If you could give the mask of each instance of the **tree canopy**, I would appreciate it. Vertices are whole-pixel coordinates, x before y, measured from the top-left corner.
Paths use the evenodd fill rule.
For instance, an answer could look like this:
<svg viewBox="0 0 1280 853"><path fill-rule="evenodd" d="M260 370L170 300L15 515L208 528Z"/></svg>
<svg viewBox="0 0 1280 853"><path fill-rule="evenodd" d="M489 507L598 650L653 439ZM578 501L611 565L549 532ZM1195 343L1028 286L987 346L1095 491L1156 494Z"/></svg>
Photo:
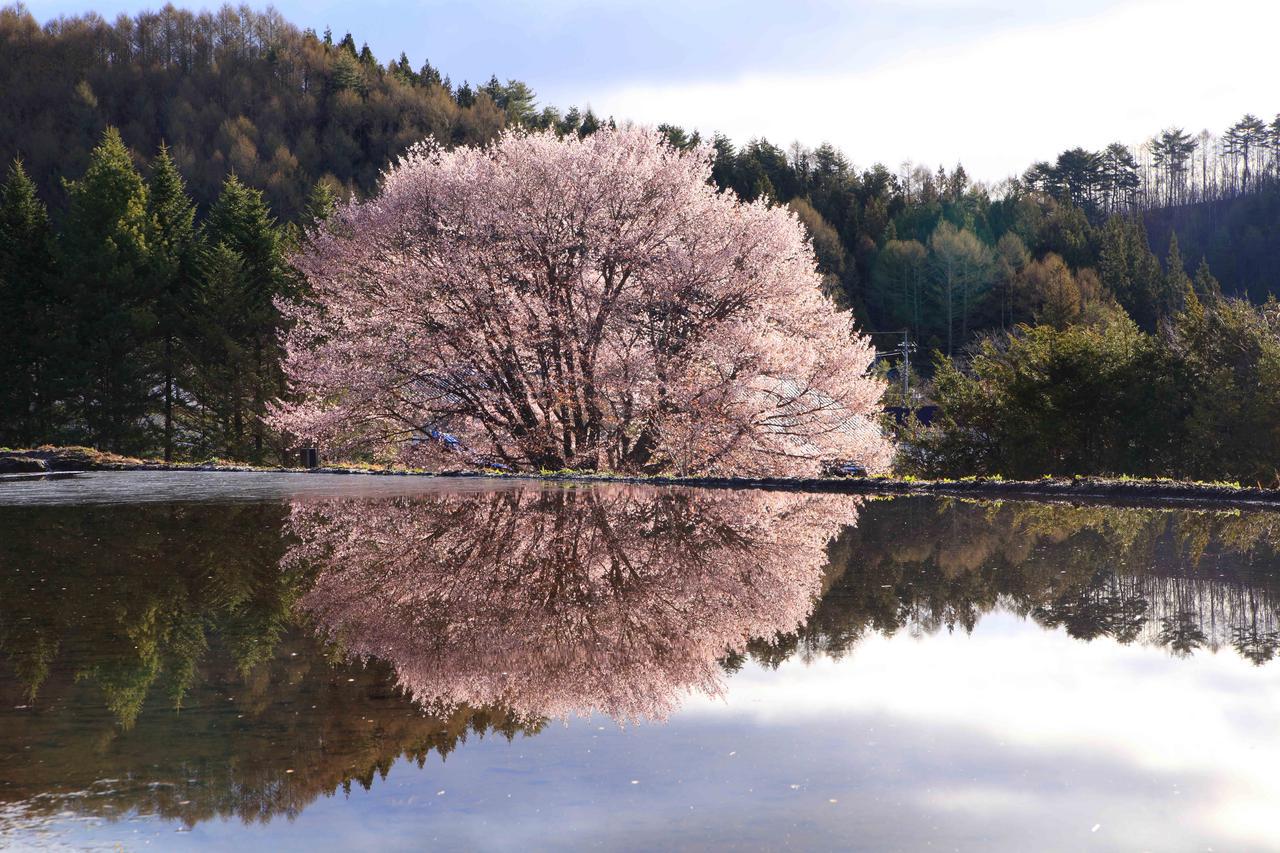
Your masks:
<svg viewBox="0 0 1280 853"><path fill-rule="evenodd" d="M630 128L562 139L551 133L507 133L487 149L418 147L386 173L377 199L344 205L294 260L309 286L309 297L288 304L287 372L300 401L278 409L277 426L340 451L383 447L409 453L439 448L441 434L458 440L469 459L526 467L694 472L723 471L771 473L813 470L826 460L853 459L875 469L888 464L888 449L874 420L884 383L867 375L874 349L822 292L812 249L798 220L782 208L743 203L709 185L710 157L706 148L684 153L665 144L657 131Z"/></svg>

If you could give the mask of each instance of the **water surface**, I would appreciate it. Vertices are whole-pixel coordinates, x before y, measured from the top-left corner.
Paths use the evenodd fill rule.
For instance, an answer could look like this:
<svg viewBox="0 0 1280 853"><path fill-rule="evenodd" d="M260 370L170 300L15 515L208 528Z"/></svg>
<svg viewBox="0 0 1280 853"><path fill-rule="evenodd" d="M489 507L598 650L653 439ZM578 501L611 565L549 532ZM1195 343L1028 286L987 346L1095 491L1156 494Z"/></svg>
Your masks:
<svg viewBox="0 0 1280 853"><path fill-rule="evenodd" d="M1274 659L1280 639L1280 514L1259 510L1204 511L618 486L312 475L116 473L63 481L0 484L0 845L22 847L315 850L348 847L493 849L815 848L914 849L1280 849L1274 816L1280 803L1280 666Z"/></svg>

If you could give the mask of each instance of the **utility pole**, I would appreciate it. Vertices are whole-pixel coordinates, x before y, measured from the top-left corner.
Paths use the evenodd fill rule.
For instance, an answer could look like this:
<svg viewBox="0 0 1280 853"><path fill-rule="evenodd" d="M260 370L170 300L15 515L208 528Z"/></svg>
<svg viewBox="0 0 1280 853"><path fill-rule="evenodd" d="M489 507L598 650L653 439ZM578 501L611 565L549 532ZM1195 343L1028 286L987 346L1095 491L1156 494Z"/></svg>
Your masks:
<svg viewBox="0 0 1280 853"><path fill-rule="evenodd" d="M877 359L889 356L901 355L900 370L902 375L903 403L905 408L910 409L910 352L915 349L915 345L910 341L910 329L866 332L870 335L902 335L902 341L900 345L892 350L882 352L878 351L874 354Z"/></svg>
<svg viewBox="0 0 1280 853"><path fill-rule="evenodd" d="M910 353L909 330L903 330L902 357L902 368L903 396L904 406L909 410L911 405L909 393Z"/></svg>

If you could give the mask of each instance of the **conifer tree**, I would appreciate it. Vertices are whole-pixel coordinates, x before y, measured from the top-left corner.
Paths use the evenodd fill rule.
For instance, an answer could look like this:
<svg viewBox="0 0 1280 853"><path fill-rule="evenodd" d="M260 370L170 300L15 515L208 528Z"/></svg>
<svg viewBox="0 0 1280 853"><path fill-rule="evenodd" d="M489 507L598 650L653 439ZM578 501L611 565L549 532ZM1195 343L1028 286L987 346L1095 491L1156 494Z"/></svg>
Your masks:
<svg viewBox="0 0 1280 853"><path fill-rule="evenodd" d="M248 362L242 345L243 331L241 306L244 265L240 255L225 243L204 244L200 258L200 284L192 314L188 346L193 366L191 390L198 404L193 414L196 449L199 453L214 453L234 457L240 450L245 428L244 388L250 380Z"/></svg>
<svg viewBox="0 0 1280 853"><path fill-rule="evenodd" d="M1186 271L1179 247L1176 233L1171 233L1170 242L1165 265L1165 275L1163 291L1162 315L1166 315L1180 309L1187 301L1189 295L1194 295L1192 282Z"/></svg>
<svg viewBox="0 0 1280 853"><path fill-rule="evenodd" d="M302 223L305 227L312 228L327 220L335 210L338 199L331 184L324 180L316 182L307 198L302 215Z"/></svg>
<svg viewBox="0 0 1280 853"><path fill-rule="evenodd" d="M177 391L187 372L187 358L183 345L184 332L188 324L199 276L198 261L200 237L195 221L195 206L187 193L185 183L166 147L162 144L154 164L149 196L151 235L149 257L156 303L157 335L159 342L159 373L163 387L163 451L166 462L172 459L174 444L174 408Z"/></svg>
<svg viewBox="0 0 1280 853"><path fill-rule="evenodd" d="M1139 218L1112 217L1104 227L1099 256L1099 273L1103 283L1141 328L1151 332L1156 326L1158 319L1176 303L1167 298L1166 278L1158 260L1149 248L1145 227Z"/></svg>
<svg viewBox="0 0 1280 853"><path fill-rule="evenodd" d="M1222 292L1220 284L1211 272L1206 259L1202 258L1193 279L1194 290L1202 301L1216 302L1222 298Z"/></svg>
<svg viewBox="0 0 1280 853"><path fill-rule="evenodd" d="M147 189L116 129L109 127L92 153L88 167L81 179L67 183L69 202L60 247L63 292L70 316L69 333L62 341L62 366L69 381L70 403L75 424L87 442L115 451L135 452L148 446L146 421L155 380L153 346L157 321L148 265L148 236L150 232Z"/></svg>
<svg viewBox="0 0 1280 853"><path fill-rule="evenodd" d="M49 436L54 392L48 343L53 331L54 308L52 234L47 212L20 160L14 160L0 192L0 319L0 427L0 444L26 445Z"/></svg>
<svg viewBox="0 0 1280 853"><path fill-rule="evenodd" d="M238 283L239 305L236 318L228 318L227 334L243 357L243 373L233 415L233 447L240 458L261 458L266 444L266 429L263 419L267 402L283 394L284 384L279 365L280 352L276 334L279 321L274 299L290 290L291 280L284 260L281 236L260 191L247 186L232 174L224 183L221 195L211 211L206 224L210 244L222 246L237 256L242 270Z"/></svg>

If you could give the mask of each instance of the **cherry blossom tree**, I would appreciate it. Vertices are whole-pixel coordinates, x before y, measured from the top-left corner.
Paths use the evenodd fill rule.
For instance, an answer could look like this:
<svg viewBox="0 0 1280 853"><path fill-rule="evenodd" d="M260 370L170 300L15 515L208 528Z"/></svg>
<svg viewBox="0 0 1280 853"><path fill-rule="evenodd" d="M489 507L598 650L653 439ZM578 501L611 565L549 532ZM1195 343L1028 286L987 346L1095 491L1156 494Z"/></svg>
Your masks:
<svg viewBox="0 0 1280 853"><path fill-rule="evenodd" d="M295 543L283 561L287 567L315 570L315 585L300 601L320 629L357 658L377 658L393 664L401 686L425 707L443 712L464 705L502 707L523 720L603 712L621 721L664 717L688 691L719 693L721 672L716 660L750 640L794 631L809 614L821 589L828 542L845 526L856 523L860 499L854 496L611 486L547 491L535 488L377 500L345 499L295 502L289 524Z"/></svg>
<svg viewBox="0 0 1280 853"><path fill-rule="evenodd" d="M342 207L293 260L309 284L310 298L281 305L288 321L286 370L298 402L276 406L276 425L338 453L422 455L424 448L449 449L471 459L521 467L772 474L814 474L823 461L854 459L876 471L889 465L890 449L875 420L884 382L867 375L874 349L825 295L805 229L788 209L745 203L709 184L711 149L674 150L652 129L628 128L562 139L550 133L506 132L490 147L444 150L424 142L387 170L379 196Z"/></svg>

